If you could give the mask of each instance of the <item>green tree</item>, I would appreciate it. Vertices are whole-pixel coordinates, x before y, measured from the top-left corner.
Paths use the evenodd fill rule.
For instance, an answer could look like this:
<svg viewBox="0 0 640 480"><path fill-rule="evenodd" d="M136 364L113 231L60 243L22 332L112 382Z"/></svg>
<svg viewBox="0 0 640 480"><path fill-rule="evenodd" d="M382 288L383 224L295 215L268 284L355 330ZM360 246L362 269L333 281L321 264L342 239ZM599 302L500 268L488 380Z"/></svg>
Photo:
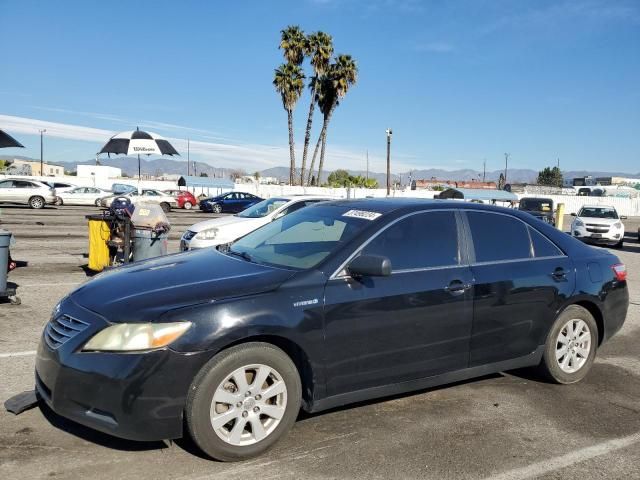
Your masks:
<svg viewBox="0 0 640 480"><path fill-rule="evenodd" d="M261 177L261 176L260 172L256 171L255 171L253 175L254 179L257 181L259 181Z"/></svg>
<svg viewBox="0 0 640 480"><path fill-rule="evenodd" d="M339 169L330 173L327 180L328 184L333 187L346 187L350 182L350 177L349 172L343 169Z"/></svg>
<svg viewBox="0 0 640 480"><path fill-rule="evenodd" d="M563 183L563 177L560 169L556 166L557 167L546 167L541 171L539 172L537 180L538 185L550 186L561 187Z"/></svg>
<svg viewBox="0 0 640 480"><path fill-rule="evenodd" d="M299 26L291 25L281 31L281 39L279 47L283 52L284 57L287 63L298 66L302 64L307 46L307 39L304 33Z"/></svg>
<svg viewBox="0 0 640 480"><path fill-rule="evenodd" d="M290 156L290 164L289 181L290 185L294 185L295 163L295 155L293 125L293 111L297 102L301 95L304 88L304 75L300 67L291 63L286 63L276 69L273 83L276 89L281 96L283 107L287 113L288 121Z"/></svg>
<svg viewBox="0 0 640 480"><path fill-rule="evenodd" d="M330 60L334 50L333 46L332 37L324 32L319 31L308 35L306 43L305 54L310 57L310 61L314 74L311 79L309 85L311 97L305 134L300 181L302 186L305 181L305 174L308 149L310 141L313 117L315 106L315 98L320 78L326 74L330 64Z"/></svg>
<svg viewBox="0 0 640 480"><path fill-rule="evenodd" d="M336 108L352 86L356 83L358 70L355 60L349 55L340 55L336 58L335 63L331 64L319 84L316 96L316 100L320 109L323 114L323 126L317 142L311 164L310 171L312 170L319 147L321 148L317 179L321 182L325 154L327 130L329 123Z"/></svg>
<svg viewBox="0 0 640 480"><path fill-rule="evenodd" d="M202 177L208 177L208 174L205 172L201 172L199 176Z"/></svg>
<svg viewBox="0 0 640 480"><path fill-rule="evenodd" d="M503 173L500 173L499 179L498 181L498 185L497 185L499 190L503 190L505 186L505 178Z"/></svg>

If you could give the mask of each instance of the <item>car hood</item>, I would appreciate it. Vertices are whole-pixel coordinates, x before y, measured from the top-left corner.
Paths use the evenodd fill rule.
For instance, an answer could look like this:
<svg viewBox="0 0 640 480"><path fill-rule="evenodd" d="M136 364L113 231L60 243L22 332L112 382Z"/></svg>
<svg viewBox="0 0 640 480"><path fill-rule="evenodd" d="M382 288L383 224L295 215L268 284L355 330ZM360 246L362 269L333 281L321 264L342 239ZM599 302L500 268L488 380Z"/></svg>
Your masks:
<svg viewBox="0 0 640 480"><path fill-rule="evenodd" d="M160 257L121 267L102 273L73 292L70 298L78 304L101 315L111 322L158 322L164 312L192 305L212 302L227 298L251 295L275 289L295 273L290 270L275 268L250 262L238 257L223 254L214 249L205 249L191 252Z"/></svg>
<svg viewBox="0 0 640 480"><path fill-rule="evenodd" d="M197 232L213 228L218 228L233 225L243 226L257 225L264 223L264 218L248 218L236 216L227 216L212 219L200 222L193 225L189 228L190 231Z"/></svg>
<svg viewBox="0 0 640 480"><path fill-rule="evenodd" d="M585 223L593 224L608 225L612 225L622 221L619 219L611 219L592 217L576 217L576 220L580 220Z"/></svg>

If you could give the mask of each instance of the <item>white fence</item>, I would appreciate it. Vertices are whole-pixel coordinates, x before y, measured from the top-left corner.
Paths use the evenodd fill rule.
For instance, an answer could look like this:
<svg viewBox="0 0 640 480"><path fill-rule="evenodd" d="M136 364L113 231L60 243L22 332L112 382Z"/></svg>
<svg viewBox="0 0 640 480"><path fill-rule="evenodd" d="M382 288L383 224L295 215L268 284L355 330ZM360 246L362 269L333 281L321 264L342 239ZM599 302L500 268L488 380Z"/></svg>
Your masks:
<svg viewBox="0 0 640 480"><path fill-rule="evenodd" d="M369 197L380 198L386 196L386 189L308 187L280 185L262 185L255 184L236 184L234 190L252 193L263 198L269 198L274 196L296 194L325 195L331 198L365 198ZM564 202L566 214L576 213L584 205L613 205L621 216L640 216L640 198L602 197L573 196L569 195L551 195L517 194L518 198L529 197L540 197L553 199L555 205ZM117 178L103 179L97 182L93 179L71 176L63 177L31 177L36 180L55 181L71 183L80 186L94 186L109 189L113 183L129 184L134 186L138 186L138 180L130 178ZM391 190L391 197L416 198L432 198L440 192L427 190ZM155 181L143 180L139 182L141 188L150 188L164 190L177 188L177 183L173 181ZM197 196L201 194L214 195L221 193L220 189L211 189L196 187L188 189ZM0 179L4 177L0 174Z"/></svg>

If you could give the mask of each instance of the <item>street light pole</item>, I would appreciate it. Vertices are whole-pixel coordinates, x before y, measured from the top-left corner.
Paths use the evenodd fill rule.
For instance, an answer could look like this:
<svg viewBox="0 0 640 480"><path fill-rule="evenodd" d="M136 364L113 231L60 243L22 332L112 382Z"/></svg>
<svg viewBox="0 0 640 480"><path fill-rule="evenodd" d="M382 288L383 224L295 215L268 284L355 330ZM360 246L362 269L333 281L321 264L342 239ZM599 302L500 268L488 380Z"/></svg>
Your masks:
<svg viewBox="0 0 640 480"><path fill-rule="evenodd" d="M190 140L188 137L187 142L187 168L188 166L187 176L189 176L190 172Z"/></svg>
<svg viewBox="0 0 640 480"><path fill-rule="evenodd" d="M387 139L387 172L386 177L387 191L387 196L391 195L390 194L391 186L390 159L390 151L391 145L392 129L388 128L386 131Z"/></svg>
<svg viewBox="0 0 640 480"><path fill-rule="evenodd" d="M41 129L43 130L39 130L40 136L40 167L41 167L40 171L40 175L44 177L43 160L43 133L45 133L47 129Z"/></svg>
<svg viewBox="0 0 640 480"><path fill-rule="evenodd" d="M510 155L509 153L505 153L505 164L504 181L504 185L508 184L507 183L508 162Z"/></svg>

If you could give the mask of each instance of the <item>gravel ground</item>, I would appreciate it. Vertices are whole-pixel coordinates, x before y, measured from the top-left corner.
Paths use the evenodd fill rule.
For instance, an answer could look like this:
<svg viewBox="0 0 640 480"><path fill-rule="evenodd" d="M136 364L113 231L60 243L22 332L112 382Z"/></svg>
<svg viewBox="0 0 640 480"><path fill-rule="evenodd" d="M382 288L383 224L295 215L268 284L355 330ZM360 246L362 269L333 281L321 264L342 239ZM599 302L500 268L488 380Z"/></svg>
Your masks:
<svg viewBox="0 0 640 480"><path fill-rule="evenodd" d="M476 479L640 478L640 277L640 245L635 235L640 219L626 220L628 234L625 249L616 252L628 267L632 302L626 324L619 334L601 348L591 374L578 385L558 386L539 382L520 372L493 375L467 382L301 417L289 435L265 456L244 463L224 464L203 459L189 441L141 443L119 440L73 424L44 409L37 408L16 416L0 411L0 477L5 479L66 478L103 478L244 479L248 477L291 479L367 478ZM96 212L92 207L61 207L35 211L20 207L1 207L0 227L13 231L18 242L11 254L24 264L9 277L19 285L20 306L0 304L0 373L0 401L33 386L34 349L52 308L60 298L88 278L83 267L87 262L87 232L84 214ZM170 252L177 252L179 235L193 222L212 217L198 212L171 212Z"/></svg>

